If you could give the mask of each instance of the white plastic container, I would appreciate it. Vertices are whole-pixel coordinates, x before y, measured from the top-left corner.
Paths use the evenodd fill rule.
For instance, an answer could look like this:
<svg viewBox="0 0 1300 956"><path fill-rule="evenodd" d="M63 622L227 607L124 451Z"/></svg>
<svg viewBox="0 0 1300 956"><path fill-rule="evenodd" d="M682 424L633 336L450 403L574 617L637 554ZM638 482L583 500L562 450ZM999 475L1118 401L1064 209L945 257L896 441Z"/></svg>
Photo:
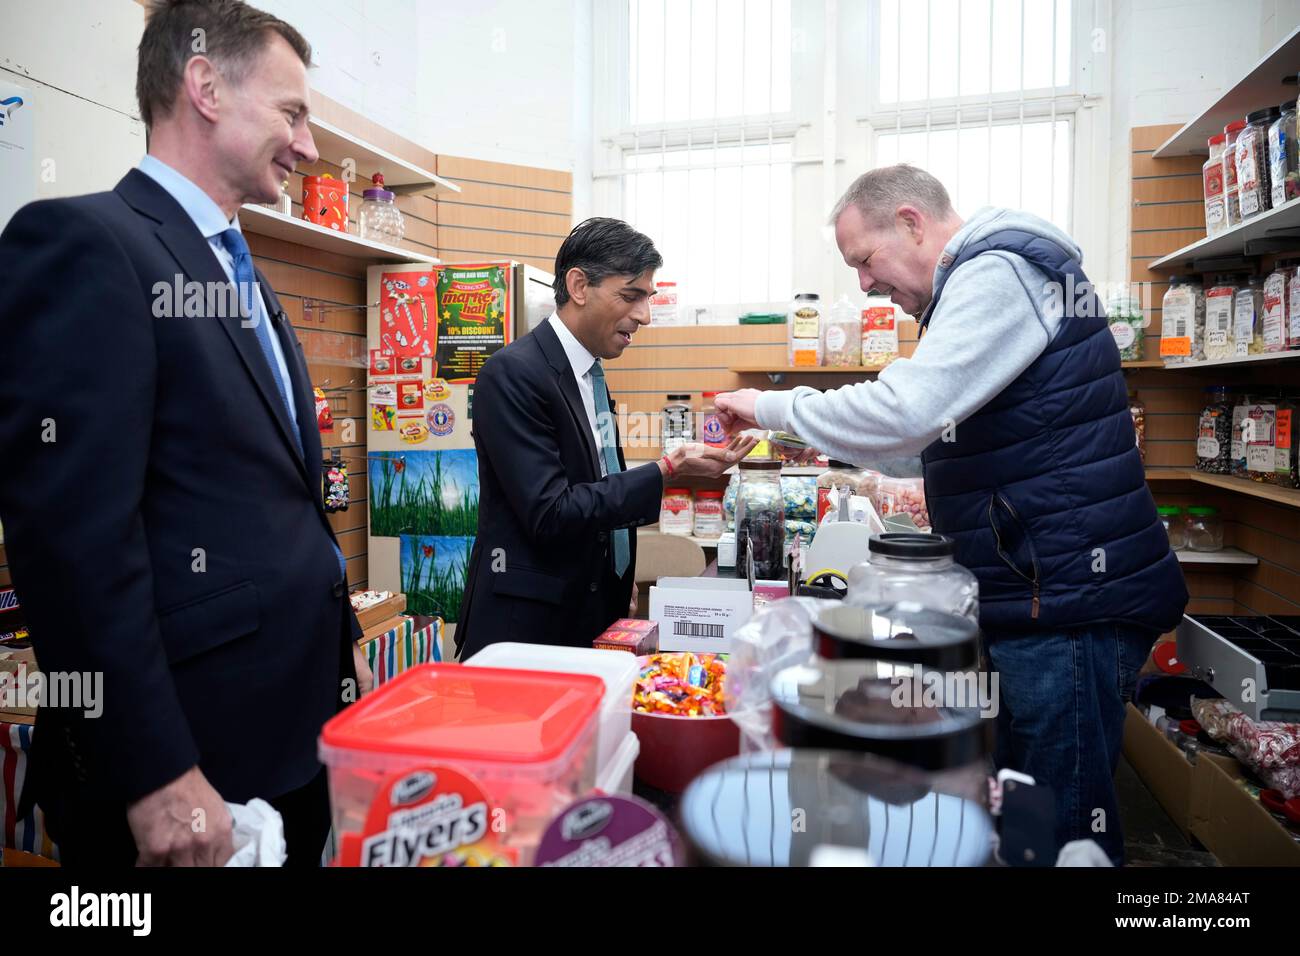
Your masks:
<svg viewBox="0 0 1300 956"><path fill-rule="evenodd" d="M511 642L490 644L465 662L466 666L489 667L537 671L586 674L600 677L605 682L606 692L602 703L597 734L596 776L598 781L615 759L617 751L631 729L631 704L635 682L639 670L635 655L616 651Z"/></svg>
<svg viewBox="0 0 1300 956"><path fill-rule="evenodd" d="M596 787L608 795L632 793L635 763L640 751L639 739L635 732L629 731L618 746L609 764L598 771Z"/></svg>
<svg viewBox="0 0 1300 956"><path fill-rule="evenodd" d="M677 283L673 282L657 282L654 295L650 299L651 324L659 326L675 326L680 324Z"/></svg>

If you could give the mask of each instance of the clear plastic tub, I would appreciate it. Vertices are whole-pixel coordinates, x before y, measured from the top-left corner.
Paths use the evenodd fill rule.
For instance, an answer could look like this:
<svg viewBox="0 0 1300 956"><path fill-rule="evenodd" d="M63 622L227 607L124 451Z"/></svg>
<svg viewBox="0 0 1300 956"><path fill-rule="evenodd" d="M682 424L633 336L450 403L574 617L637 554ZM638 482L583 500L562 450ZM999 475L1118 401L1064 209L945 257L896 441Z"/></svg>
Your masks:
<svg viewBox="0 0 1300 956"><path fill-rule="evenodd" d="M1174 506L1159 506L1157 510L1162 525L1165 529L1168 537L1171 549L1175 551L1185 550L1188 546L1187 529L1186 522L1182 508Z"/></svg>
<svg viewBox="0 0 1300 956"><path fill-rule="evenodd" d="M629 730L615 750L610 762L598 771L596 788L606 794L631 794L633 789L634 768L640 749L639 740L635 732Z"/></svg>
<svg viewBox="0 0 1300 956"><path fill-rule="evenodd" d="M931 525L925 499L923 478L896 478L888 476L883 476L879 479L876 505L881 518L905 512L920 530L929 530Z"/></svg>
<svg viewBox="0 0 1300 956"><path fill-rule="evenodd" d="M633 691L639 669L636 655L598 649L509 642L490 644L464 663L469 666L593 675L605 682L605 696L602 703L597 748L597 775L602 774L614 758L618 748L631 729L630 715Z"/></svg>
<svg viewBox="0 0 1300 956"><path fill-rule="evenodd" d="M451 767L477 780L506 829L498 836L505 847L518 849L521 862L528 863L547 825L560 810L591 789L595 781L597 717L606 688L603 679L589 675L469 667L457 664L427 664L409 670L328 721L322 730L318 752L328 771L333 830L341 848L363 838L373 803L393 778L416 768Z"/></svg>
<svg viewBox="0 0 1300 956"><path fill-rule="evenodd" d="M1160 347L1160 354L1166 365L1178 365L1206 358L1204 347L1207 323L1206 297L1198 278L1185 276L1173 276L1162 300L1162 337Z"/></svg>
<svg viewBox="0 0 1300 956"><path fill-rule="evenodd" d="M1234 299L1240 283L1236 276L1223 274L1216 277L1211 285L1205 289L1205 307L1203 357L1212 360L1224 360L1232 358L1236 353L1234 325Z"/></svg>
<svg viewBox="0 0 1300 956"><path fill-rule="evenodd" d="M1189 549L1193 551L1212 552L1222 550L1224 543L1224 530L1222 521L1216 508L1210 507L1193 506L1188 508L1188 515L1186 523L1187 543Z"/></svg>
<svg viewBox="0 0 1300 956"><path fill-rule="evenodd" d="M1264 279L1260 276L1251 276L1238 287L1234 297L1234 329L1235 351L1237 357L1262 353L1264 349L1262 325L1264 298Z"/></svg>

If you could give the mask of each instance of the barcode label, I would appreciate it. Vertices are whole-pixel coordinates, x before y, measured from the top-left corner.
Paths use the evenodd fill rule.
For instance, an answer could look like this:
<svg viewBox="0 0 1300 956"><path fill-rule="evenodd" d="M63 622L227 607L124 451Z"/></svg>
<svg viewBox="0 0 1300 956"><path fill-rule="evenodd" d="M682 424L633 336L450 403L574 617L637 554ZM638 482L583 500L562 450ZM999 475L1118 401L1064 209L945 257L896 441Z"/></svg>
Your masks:
<svg viewBox="0 0 1300 956"><path fill-rule="evenodd" d="M725 636L725 626L717 624L703 624L686 621L673 621L673 632L675 636L708 637L721 638Z"/></svg>

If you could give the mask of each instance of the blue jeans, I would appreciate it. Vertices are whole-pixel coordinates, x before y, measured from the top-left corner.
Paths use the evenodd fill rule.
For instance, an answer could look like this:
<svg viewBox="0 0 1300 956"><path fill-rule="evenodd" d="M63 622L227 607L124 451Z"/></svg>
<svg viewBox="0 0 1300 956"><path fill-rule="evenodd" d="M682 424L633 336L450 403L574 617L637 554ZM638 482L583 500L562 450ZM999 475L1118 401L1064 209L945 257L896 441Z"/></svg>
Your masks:
<svg viewBox="0 0 1300 956"><path fill-rule="evenodd" d="M1095 839L1118 867L1123 862L1124 844L1113 778L1121 752L1126 703L1131 696L1138 672L1147 658L1156 636L1121 623L1108 623L1075 629L1026 633L984 634L992 670L999 675L999 706L995 760L997 767L1019 771L1052 788L1057 800L1057 848L1076 839Z"/></svg>

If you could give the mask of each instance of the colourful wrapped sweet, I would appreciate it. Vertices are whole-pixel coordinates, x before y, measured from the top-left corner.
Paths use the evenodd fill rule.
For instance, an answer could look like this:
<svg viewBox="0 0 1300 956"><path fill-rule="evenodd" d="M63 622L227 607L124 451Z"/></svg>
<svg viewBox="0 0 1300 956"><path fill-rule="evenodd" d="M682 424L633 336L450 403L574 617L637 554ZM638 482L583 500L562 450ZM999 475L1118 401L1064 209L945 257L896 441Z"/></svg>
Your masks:
<svg viewBox="0 0 1300 956"><path fill-rule="evenodd" d="M638 675L633 692L633 710L640 713L663 714L674 716L720 716L726 713L724 693L725 664L719 655L682 652L653 654L647 657Z"/></svg>
<svg viewBox="0 0 1300 956"><path fill-rule="evenodd" d="M787 519L798 521L815 521L817 509L817 485L815 476L796 476L782 475L781 485L784 502L784 508Z"/></svg>

